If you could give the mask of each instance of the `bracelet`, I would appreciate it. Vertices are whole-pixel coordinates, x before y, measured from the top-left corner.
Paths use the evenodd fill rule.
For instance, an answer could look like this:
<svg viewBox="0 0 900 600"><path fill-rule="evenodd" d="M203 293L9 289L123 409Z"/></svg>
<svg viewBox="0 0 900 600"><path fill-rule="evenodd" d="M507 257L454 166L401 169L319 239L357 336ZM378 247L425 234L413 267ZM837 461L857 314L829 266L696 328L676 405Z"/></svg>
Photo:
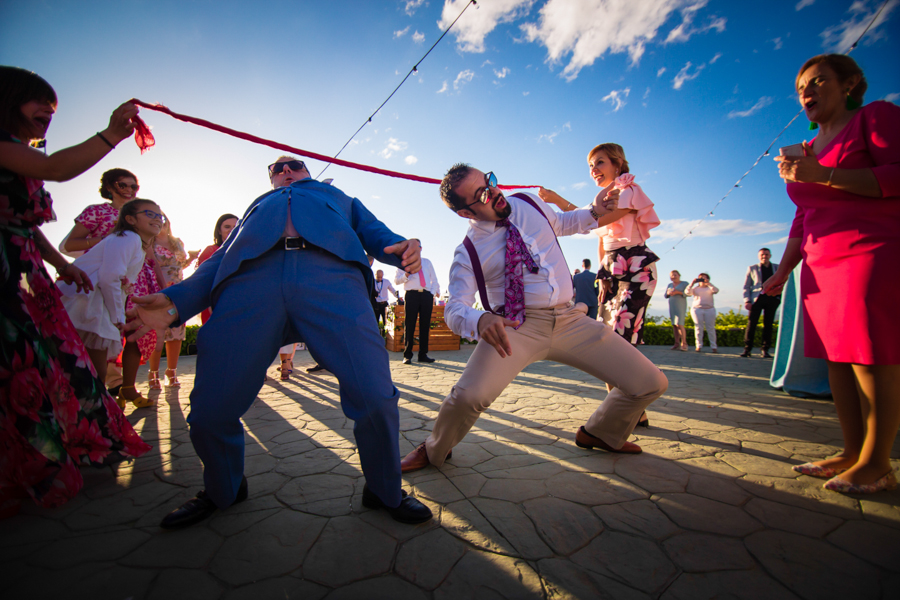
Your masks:
<svg viewBox="0 0 900 600"><path fill-rule="evenodd" d="M832 185L832 180L836 167L832 167L827 183L827 187L831 187Z"/></svg>
<svg viewBox="0 0 900 600"><path fill-rule="evenodd" d="M598 220L600 219L600 215L597 214L593 206L593 204L590 208L590 213L592 217L596 220Z"/></svg>
<svg viewBox="0 0 900 600"><path fill-rule="evenodd" d="M74 263L68 263L68 262L61 268L57 267L56 270L57 274L59 277L63 277L65 272L69 266L70 266Z"/></svg>
<svg viewBox="0 0 900 600"><path fill-rule="evenodd" d="M115 149L115 145L114 145L106 138L99 132L97 132L96 135L98 137L106 143L111 149Z"/></svg>

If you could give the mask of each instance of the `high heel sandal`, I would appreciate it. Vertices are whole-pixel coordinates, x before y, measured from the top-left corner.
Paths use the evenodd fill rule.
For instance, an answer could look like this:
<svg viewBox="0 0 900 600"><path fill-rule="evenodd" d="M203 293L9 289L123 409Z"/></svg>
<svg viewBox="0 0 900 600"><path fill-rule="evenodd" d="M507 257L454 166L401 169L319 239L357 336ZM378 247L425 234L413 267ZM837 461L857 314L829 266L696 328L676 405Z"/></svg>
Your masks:
<svg viewBox="0 0 900 600"><path fill-rule="evenodd" d="M637 424L637 426L648 428L649 428L649 419L645 412L642 414L643 418L643 419L639 420Z"/></svg>
<svg viewBox="0 0 900 600"><path fill-rule="evenodd" d="M149 390L161 390L162 388L158 374L158 370L154 371L149 371L148 374Z"/></svg>
<svg viewBox="0 0 900 600"><path fill-rule="evenodd" d="M293 365L291 359L285 359L281 361L281 367L278 369L281 373L280 381L290 381L290 375L293 371Z"/></svg>
<svg viewBox="0 0 900 600"><path fill-rule="evenodd" d="M136 408L142 408L152 406L154 405L154 401L143 396L137 391L135 385L128 386L122 385L120 389L118 400L120 406L127 402L131 401ZM131 389L138 395L134 398L127 398L123 396L123 391Z"/></svg>
<svg viewBox="0 0 900 600"><path fill-rule="evenodd" d="M166 369L165 374L166 383L165 381L165 387L170 388L176 388L181 387L181 385L177 378L176 369Z"/></svg>

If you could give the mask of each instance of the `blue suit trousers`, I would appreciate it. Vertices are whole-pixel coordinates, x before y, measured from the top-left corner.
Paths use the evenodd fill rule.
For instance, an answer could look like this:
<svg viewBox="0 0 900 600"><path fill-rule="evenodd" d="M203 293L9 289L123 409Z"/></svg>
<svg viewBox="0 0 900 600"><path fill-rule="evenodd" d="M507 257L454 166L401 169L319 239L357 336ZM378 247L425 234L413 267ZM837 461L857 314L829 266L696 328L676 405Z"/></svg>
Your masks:
<svg viewBox="0 0 900 600"><path fill-rule="evenodd" d="M233 504L243 475L245 442L241 417L252 405L263 383L266 370L282 345L305 340L315 360L338 378L342 411L352 420L363 473L370 489L388 506L398 506L401 499L398 392L392 382L388 356L369 302L365 280L359 267L322 250L275 250L241 264L240 269L214 290L212 317L199 331L197 372L188 420L192 442L203 464L206 491L219 508Z"/></svg>

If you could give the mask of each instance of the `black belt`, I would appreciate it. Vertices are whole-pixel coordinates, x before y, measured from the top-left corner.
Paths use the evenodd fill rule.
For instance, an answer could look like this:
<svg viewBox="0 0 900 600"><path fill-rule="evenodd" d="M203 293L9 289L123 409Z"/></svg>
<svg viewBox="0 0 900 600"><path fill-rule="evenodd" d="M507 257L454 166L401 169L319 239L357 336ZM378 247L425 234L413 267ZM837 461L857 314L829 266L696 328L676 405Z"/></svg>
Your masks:
<svg viewBox="0 0 900 600"><path fill-rule="evenodd" d="M432 293L428 290L424 290L426 289L420 290L410 289L412 290L406 290L406 293Z"/></svg>
<svg viewBox="0 0 900 600"><path fill-rule="evenodd" d="M273 249L294 250L321 250L321 248L309 242L304 238L299 236L297 237L288 237L280 238Z"/></svg>

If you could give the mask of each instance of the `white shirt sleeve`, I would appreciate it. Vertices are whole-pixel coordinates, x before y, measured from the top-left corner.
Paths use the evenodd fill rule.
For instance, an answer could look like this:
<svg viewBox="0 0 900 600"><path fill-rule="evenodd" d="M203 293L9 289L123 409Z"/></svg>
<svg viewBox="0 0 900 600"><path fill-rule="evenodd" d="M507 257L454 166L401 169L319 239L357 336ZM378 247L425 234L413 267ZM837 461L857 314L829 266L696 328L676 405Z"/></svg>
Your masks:
<svg viewBox="0 0 900 600"><path fill-rule="evenodd" d="M597 220L591 215L590 210L591 204L584 208L561 213L554 210L547 204L534 194L528 193L529 196L536 200L536 203L547 216L550 223L554 231L557 236L569 236L575 234L589 232L597 228Z"/></svg>
<svg viewBox="0 0 900 600"><path fill-rule="evenodd" d="M103 257L98 273L97 286L103 297L105 306L114 323L125 323L124 302L122 291L122 278L126 276L129 264L139 256L143 258L141 239L137 234L129 235L134 232L127 232L122 236L113 234L107 237L104 242Z"/></svg>
<svg viewBox="0 0 900 600"><path fill-rule="evenodd" d="M477 285L468 255L461 245L456 251L450 272L449 294L450 298L445 308L444 314L445 322L454 333L471 340L481 340L478 331L478 321L486 311L475 309L474 305L477 292Z"/></svg>
<svg viewBox="0 0 900 600"><path fill-rule="evenodd" d="M402 269L398 268L395 274L394 281L398 285L406 283L408 280L408 276L406 272Z"/></svg>

